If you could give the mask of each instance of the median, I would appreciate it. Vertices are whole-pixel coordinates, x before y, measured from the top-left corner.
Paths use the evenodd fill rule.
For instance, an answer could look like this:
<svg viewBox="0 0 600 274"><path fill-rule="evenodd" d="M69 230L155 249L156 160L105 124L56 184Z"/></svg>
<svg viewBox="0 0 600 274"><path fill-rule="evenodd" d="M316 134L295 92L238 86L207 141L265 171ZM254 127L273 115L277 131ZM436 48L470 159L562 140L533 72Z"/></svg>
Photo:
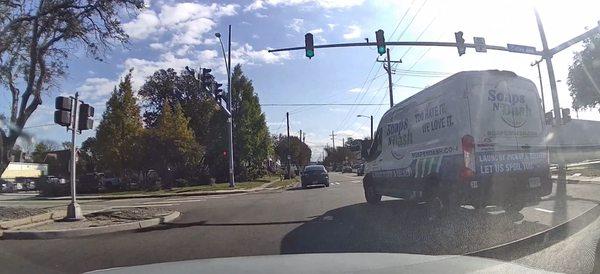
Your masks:
<svg viewBox="0 0 600 274"><path fill-rule="evenodd" d="M219 183L211 185L204 185L181 187L176 187L169 189L162 189L154 191L145 191L141 190L116 192L97 194L78 194L77 197L80 200L103 200L141 198L155 198L177 196L201 196L212 195L233 194L253 192L257 191L284 188L292 186L299 181L296 178L283 180L279 177L273 176L268 176L256 180L245 182L240 182L236 183L235 187L229 187L228 183ZM34 199L51 200L69 200L71 196L62 196L58 197L37 197Z"/></svg>

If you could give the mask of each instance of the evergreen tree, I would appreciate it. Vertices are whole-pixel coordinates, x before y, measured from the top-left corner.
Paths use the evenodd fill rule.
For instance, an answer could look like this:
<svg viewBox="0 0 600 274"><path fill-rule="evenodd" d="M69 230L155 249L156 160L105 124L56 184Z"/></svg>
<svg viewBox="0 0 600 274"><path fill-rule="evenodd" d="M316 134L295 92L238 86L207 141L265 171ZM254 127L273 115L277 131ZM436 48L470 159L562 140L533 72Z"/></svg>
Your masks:
<svg viewBox="0 0 600 274"><path fill-rule="evenodd" d="M241 65L236 65L233 71L232 78L232 88L233 102L232 107L234 126L234 155L236 174L240 180L251 180L266 174L265 163L272 151L272 145L271 140L266 122L265 116L261 109L258 96L255 92L251 81L242 72Z"/></svg>
<svg viewBox="0 0 600 274"><path fill-rule="evenodd" d="M176 103L173 110L168 103L164 105L158 118L156 127L149 129L145 145L148 149L146 160L152 164L154 169L158 171L163 179L164 184L169 185L173 179L182 178L194 178L199 174L194 174L199 168L205 150L197 143L193 132L189 125L189 119L186 117L180 104Z"/></svg>
<svg viewBox="0 0 600 274"><path fill-rule="evenodd" d="M131 82L131 70L114 90L106 105L106 109L98 126L96 134L96 142L95 147L97 151L99 164L103 168L113 172L117 175L122 175L127 171L136 171L142 169L140 154L141 149L140 144L140 138L144 130L137 100L133 92Z"/></svg>

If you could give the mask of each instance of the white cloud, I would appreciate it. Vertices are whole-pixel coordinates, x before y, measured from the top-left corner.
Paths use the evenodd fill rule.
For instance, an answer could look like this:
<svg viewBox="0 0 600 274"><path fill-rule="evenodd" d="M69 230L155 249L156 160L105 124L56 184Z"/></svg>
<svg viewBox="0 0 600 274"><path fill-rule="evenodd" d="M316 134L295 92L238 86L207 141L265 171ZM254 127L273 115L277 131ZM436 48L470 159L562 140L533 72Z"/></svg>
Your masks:
<svg viewBox="0 0 600 274"><path fill-rule="evenodd" d="M363 90L360 88L353 88L349 90L348 91L348 92L353 93L359 93Z"/></svg>
<svg viewBox="0 0 600 274"><path fill-rule="evenodd" d="M137 18L123 25L123 28L130 37L134 39L146 39L149 35L158 31L157 29L160 24L160 20L156 14L153 10L145 10L138 15Z"/></svg>
<svg viewBox="0 0 600 274"><path fill-rule="evenodd" d="M236 15L239 5L235 4L220 5L215 3L207 5L197 3L185 2L186 3L168 4L163 4L157 11L148 9L139 14L136 18L131 21L124 24L124 29L129 36L134 39L145 39L153 36L158 37L166 34L169 42L163 45L171 47L179 45L195 45L202 44L206 42L213 42L212 37L204 37L216 26L216 22L220 17Z"/></svg>
<svg viewBox="0 0 600 274"><path fill-rule="evenodd" d="M337 25L338 24L334 24L330 23L331 24L327 24L329 29L331 30L335 30L334 29Z"/></svg>
<svg viewBox="0 0 600 274"><path fill-rule="evenodd" d="M270 53L266 50L255 51L252 46L246 43L242 46L232 51L232 63L249 64L265 63L268 64L280 63L284 60L292 58L289 52Z"/></svg>
<svg viewBox="0 0 600 274"><path fill-rule="evenodd" d="M252 37L254 39L258 39L261 37L259 35L255 34L253 34Z"/></svg>
<svg viewBox="0 0 600 274"><path fill-rule="evenodd" d="M256 12L255 15L257 18L265 18L268 16L261 13L257 12Z"/></svg>
<svg viewBox="0 0 600 274"><path fill-rule="evenodd" d="M149 46L150 48L158 50L163 50L167 48L161 43L151 43Z"/></svg>
<svg viewBox="0 0 600 274"><path fill-rule="evenodd" d="M360 27L356 25L352 25L347 28L348 30L348 32L343 35L343 38L347 40L356 39L361 37L362 32Z"/></svg>
<svg viewBox="0 0 600 274"><path fill-rule="evenodd" d="M310 30L307 32L314 34L318 34L323 33L323 29L322 28L318 28L316 29Z"/></svg>
<svg viewBox="0 0 600 274"><path fill-rule="evenodd" d="M79 93L82 100L86 100L93 103L110 95L116 85L118 85L118 81L116 81L105 78L91 77L93 78L87 78L84 82L80 87L76 89Z"/></svg>
<svg viewBox="0 0 600 274"><path fill-rule="evenodd" d="M254 0L251 4L247 5L244 9L244 11L249 11L268 8L266 6L285 6L308 5L315 5L325 9L333 9L348 8L361 5L363 4L364 0Z"/></svg>
<svg viewBox="0 0 600 274"><path fill-rule="evenodd" d="M251 11L260 9L264 9L264 2L261 0L257 0L252 3L244 8L244 11Z"/></svg>
<svg viewBox="0 0 600 274"><path fill-rule="evenodd" d="M297 18L293 18L290 24L286 26L288 27L287 28L294 30L296 32L300 32L303 27L304 20L302 19Z"/></svg>

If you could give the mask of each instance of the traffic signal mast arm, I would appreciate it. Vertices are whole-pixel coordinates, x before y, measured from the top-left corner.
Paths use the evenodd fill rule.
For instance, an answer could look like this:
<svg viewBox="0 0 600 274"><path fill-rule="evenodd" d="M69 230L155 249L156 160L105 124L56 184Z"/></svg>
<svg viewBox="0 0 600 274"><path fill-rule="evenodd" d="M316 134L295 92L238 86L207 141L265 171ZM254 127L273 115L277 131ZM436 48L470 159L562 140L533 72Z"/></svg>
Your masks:
<svg viewBox="0 0 600 274"><path fill-rule="evenodd" d="M385 42L385 46L427 46L450 47L456 47L458 43L454 42L439 42L417 41L399 41L395 42ZM377 42L359 42L355 43L344 43L336 44L314 45L314 48L328 48L351 47L362 47L377 46ZM303 50L306 48L304 47L292 47L288 48L274 49L268 50L269 53L286 51ZM507 47L502 46L490 45L486 45L487 50L510 51ZM537 50L534 52L522 52L525 54L535 55L538 56L542 56L543 52ZM476 45L472 43L464 43L465 48L476 48Z"/></svg>

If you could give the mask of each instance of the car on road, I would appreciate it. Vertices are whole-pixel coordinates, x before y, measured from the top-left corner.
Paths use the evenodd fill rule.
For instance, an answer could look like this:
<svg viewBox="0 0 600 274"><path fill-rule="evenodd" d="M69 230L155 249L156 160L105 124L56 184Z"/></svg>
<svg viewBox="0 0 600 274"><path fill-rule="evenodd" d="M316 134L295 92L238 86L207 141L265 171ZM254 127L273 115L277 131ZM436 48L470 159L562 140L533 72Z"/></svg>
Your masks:
<svg viewBox="0 0 600 274"><path fill-rule="evenodd" d="M310 165L305 167L304 171L301 174L301 183L303 189L310 185L323 185L326 187L330 186L328 173L323 165Z"/></svg>
<svg viewBox="0 0 600 274"><path fill-rule="evenodd" d="M360 164L357 168L357 172L356 170L357 176L363 176L365 172L365 166L364 164Z"/></svg>
<svg viewBox="0 0 600 274"><path fill-rule="evenodd" d="M352 173L353 171L351 166L347 165L343 166L343 167L341 172L344 173Z"/></svg>
<svg viewBox="0 0 600 274"><path fill-rule="evenodd" d="M433 217L443 215L465 203L479 209L489 205L500 205L508 212L517 213L528 203L535 203L543 196L549 195L552 189L548 159L548 152L545 146L545 126L539 96L534 82L508 71L489 70L461 72L453 75L397 104L385 113L381 120L375 135L374 143L366 156L367 161L366 172L363 183L366 200L370 203L378 203L383 195L425 203L429 212Z"/></svg>

